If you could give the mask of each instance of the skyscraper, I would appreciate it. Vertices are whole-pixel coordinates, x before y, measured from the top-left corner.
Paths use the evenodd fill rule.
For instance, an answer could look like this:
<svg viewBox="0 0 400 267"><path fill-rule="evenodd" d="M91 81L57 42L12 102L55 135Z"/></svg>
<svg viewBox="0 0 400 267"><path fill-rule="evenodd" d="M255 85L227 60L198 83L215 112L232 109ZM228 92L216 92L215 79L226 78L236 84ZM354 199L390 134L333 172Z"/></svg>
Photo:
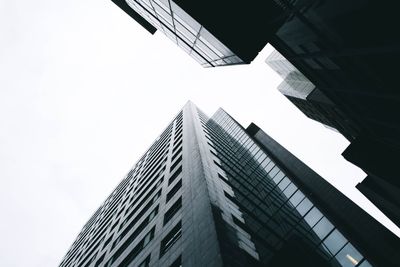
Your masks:
<svg viewBox="0 0 400 267"><path fill-rule="evenodd" d="M374 1L341 1L290 1L289 9L294 11L286 20L270 40L270 44L289 61L321 91L345 115L344 119L349 122L357 129L357 133L343 154L346 159L359 167L368 174L370 179L386 184L389 190L396 190L400 195L400 182L396 165L400 152L400 122L399 118L400 110L400 95L398 91L397 69L389 66L396 66L400 59L400 35L395 27L400 23L396 7L391 3L384 4ZM386 198L386 202L374 203L383 210L389 210L391 205L400 209L399 205L380 191L375 191L374 195ZM393 213L385 213L395 221L399 214L393 217Z"/></svg>
<svg viewBox="0 0 400 267"><path fill-rule="evenodd" d="M195 1L171 0L111 0L147 29L150 33L154 33L156 29L163 33L204 67L212 67L226 65L246 64L251 62L266 44L270 34L274 32L279 24L281 11L278 4L271 0L252 0L245 3L241 1L215 1L211 0ZM144 25L143 20L148 21Z"/></svg>
<svg viewBox="0 0 400 267"><path fill-rule="evenodd" d="M392 168L371 172L376 166L382 165L381 161L387 161L386 165L391 165L393 160L396 156L394 149L390 149L391 153L379 144L373 143L368 143L368 140L363 140L363 134L366 129L349 116L337 105L309 80L294 66L275 49L266 60L267 64L279 74L285 80L279 85L278 90L283 94L299 109L308 117L335 129L339 132L351 142L353 142L343 154L348 159L360 167L369 166L363 169L368 173L368 177L356 187L395 223L400 226L400 199L397 198L400 194L400 181L394 179ZM372 154L381 155L381 159L377 162Z"/></svg>
<svg viewBox="0 0 400 267"><path fill-rule="evenodd" d="M351 141L358 135L359 130L354 122L349 119L338 106L334 104L331 100L308 79L304 75L276 50L274 50L267 58L266 63L284 79L278 87L279 91L300 110L308 117L323 124L329 128L339 132Z"/></svg>
<svg viewBox="0 0 400 267"><path fill-rule="evenodd" d="M62 262L60 266L168 266L269 266L273 267L298 266L395 266L399 261L399 239L269 137L252 123L246 130L224 111L220 109L210 118L189 102L137 162L122 181L85 225Z"/></svg>
<svg viewBox="0 0 400 267"><path fill-rule="evenodd" d="M398 91L397 66L400 59L400 35L397 28L399 21L396 3L381 3L377 1L355 1L339 0L335 1L307 0L296 1L288 0L253 0L249 1L205 0L201 1L165 0L112 0L153 34L157 28L163 32L204 67L250 63L268 42L303 74L316 88L308 96L308 102L300 98L288 97L291 101L304 110L308 110L307 115L337 129L352 142L343 154L346 159L361 168L373 179L379 179L400 194L400 182L396 165L400 152L400 95ZM385 203L399 207L397 203L387 199ZM321 101L326 101L321 107ZM387 205L381 203L377 206Z"/></svg>

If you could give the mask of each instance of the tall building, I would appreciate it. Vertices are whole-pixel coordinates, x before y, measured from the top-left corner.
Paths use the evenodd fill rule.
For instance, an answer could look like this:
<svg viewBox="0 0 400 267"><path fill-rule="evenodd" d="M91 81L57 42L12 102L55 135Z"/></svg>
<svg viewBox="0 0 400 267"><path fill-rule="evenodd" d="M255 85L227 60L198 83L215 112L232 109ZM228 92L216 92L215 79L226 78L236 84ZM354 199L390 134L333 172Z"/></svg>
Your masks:
<svg viewBox="0 0 400 267"><path fill-rule="evenodd" d="M303 74L317 88L307 95L308 103L299 98L288 98L298 106L308 111L307 115L337 129L353 142L343 154L346 159L361 168L371 177L382 180L400 193L400 181L396 164L400 153L400 95L398 91L397 66L400 61L400 36L397 26L400 24L396 0L383 4L378 1L356 1L340 0L334 1L312 0L252 0L248 1L206 0L201 1L167 0L111 0L153 34L157 28L205 67L250 63L268 42ZM398 205L387 198L388 205Z"/></svg>
<svg viewBox="0 0 400 267"><path fill-rule="evenodd" d="M398 253L399 239L269 137L252 123L246 130L220 108L210 119L189 101L163 132L132 168L126 176L85 225L61 263L60 267L73 266L164 266L168 267L187 266L269 266L273 267L300 266L396 266L400 259Z"/></svg>
<svg viewBox="0 0 400 267"><path fill-rule="evenodd" d="M269 37L279 25L281 11L278 4L271 0L250 0L245 4L241 1L219 1L209 0L195 1L173 0L111 0L116 4L144 27L152 34L157 30L163 33L204 67L212 67L226 65L246 64L251 62L266 44ZM143 20L148 21L144 25Z"/></svg>
<svg viewBox="0 0 400 267"><path fill-rule="evenodd" d="M364 170L373 179L379 179L395 190L400 194L400 181L396 164L400 151L400 94L397 89L398 85L396 66L400 60L400 36L396 25L400 25L395 2L383 4L376 1L340 1L288 1L287 9L293 11L270 40L270 44L289 61L322 92L345 114L345 118L358 129L357 135L352 139L349 147L344 151L343 156L348 160ZM385 202L389 205L399 205L387 198ZM383 204L374 203L381 208ZM392 214L386 213L390 217L394 220ZM376 190L375 195L382 194ZM380 197L386 198L385 194Z"/></svg>
<svg viewBox="0 0 400 267"><path fill-rule="evenodd" d="M275 49L267 58L266 63L284 79L278 87L279 91L300 110L308 117L321 123L331 129L339 132L351 141L356 137L359 131L355 123L351 121L337 105L336 105L320 90L295 67L277 51Z"/></svg>
<svg viewBox="0 0 400 267"><path fill-rule="evenodd" d="M383 212L388 217L396 224L400 227L400 192L397 188L381 179L373 176L369 175L360 183L355 187L363 194Z"/></svg>

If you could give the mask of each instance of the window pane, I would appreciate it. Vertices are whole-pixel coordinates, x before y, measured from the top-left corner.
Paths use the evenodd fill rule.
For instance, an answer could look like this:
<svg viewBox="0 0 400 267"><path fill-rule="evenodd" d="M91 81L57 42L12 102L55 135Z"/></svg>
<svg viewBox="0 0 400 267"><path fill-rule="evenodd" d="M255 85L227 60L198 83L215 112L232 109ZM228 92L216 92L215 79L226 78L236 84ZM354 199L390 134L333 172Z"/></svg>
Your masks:
<svg viewBox="0 0 400 267"><path fill-rule="evenodd" d="M372 267L372 265L366 260L365 260L358 266L361 267Z"/></svg>
<svg viewBox="0 0 400 267"><path fill-rule="evenodd" d="M362 256L349 242L338 254L335 258L341 263L343 267L352 267L356 265L361 261L362 257Z"/></svg>
<svg viewBox="0 0 400 267"><path fill-rule="evenodd" d="M278 185L278 187L282 190L283 190L289 185L290 181L286 176Z"/></svg>
<svg viewBox="0 0 400 267"><path fill-rule="evenodd" d="M176 21L175 24L175 26L178 31L180 36L182 36L186 39L191 43L195 42L196 36L191 33L187 28L183 26L180 22Z"/></svg>
<svg viewBox="0 0 400 267"><path fill-rule="evenodd" d="M321 212L315 207L304 217L304 219L308 224L309 226L313 227L322 217L323 216Z"/></svg>
<svg viewBox="0 0 400 267"><path fill-rule="evenodd" d="M297 206L301 201L304 197L304 194L300 191L299 190L290 198L289 202L294 206Z"/></svg>
<svg viewBox="0 0 400 267"><path fill-rule="evenodd" d="M347 241L343 235L336 229L325 239L324 243L329 250L332 254L336 254L344 245Z"/></svg>
<svg viewBox="0 0 400 267"><path fill-rule="evenodd" d="M308 198L304 198L304 199L296 208L299 213L303 216L310 210L313 205L309 199Z"/></svg>
<svg viewBox="0 0 400 267"><path fill-rule="evenodd" d="M287 197L289 198L297 189L297 187L292 183L284 190L283 194Z"/></svg>
<svg viewBox="0 0 400 267"><path fill-rule="evenodd" d="M174 18L180 22L188 28L192 33L196 35L199 32L201 25L190 16L177 5L172 1L170 2L171 4L172 10L174 14Z"/></svg>
<svg viewBox="0 0 400 267"><path fill-rule="evenodd" d="M285 175L284 174L281 170L273 179L273 181L277 184L280 182Z"/></svg>
<svg viewBox="0 0 400 267"><path fill-rule="evenodd" d="M329 221L326 217L324 217L314 226L313 230L317 235L320 239L321 239L325 238L328 234L334 227Z"/></svg>

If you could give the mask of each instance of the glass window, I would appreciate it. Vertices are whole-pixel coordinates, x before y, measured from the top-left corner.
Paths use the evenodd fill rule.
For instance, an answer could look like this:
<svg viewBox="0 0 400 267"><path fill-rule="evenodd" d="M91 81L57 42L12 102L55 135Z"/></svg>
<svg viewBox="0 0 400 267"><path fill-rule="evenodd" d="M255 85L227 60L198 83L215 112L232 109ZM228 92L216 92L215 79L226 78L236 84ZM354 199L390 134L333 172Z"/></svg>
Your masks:
<svg viewBox="0 0 400 267"><path fill-rule="evenodd" d="M172 1L171 2L171 7L174 14L174 18L180 22L183 25L190 31L194 34L197 35L201 27L201 25L190 16L177 5Z"/></svg>
<svg viewBox="0 0 400 267"><path fill-rule="evenodd" d="M297 187L292 183L284 190L283 194L287 197L289 198L297 189Z"/></svg>
<svg viewBox="0 0 400 267"><path fill-rule="evenodd" d="M343 235L336 229L325 239L324 244L329 250L333 255L337 253L345 244L347 241Z"/></svg>
<svg viewBox="0 0 400 267"><path fill-rule="evenodd" d="M277 166L273 166L275 167L269 172L269 176L272 178L276 176L275 175L279 172L279 168Z"/></svg>
<svg viewBox="0 0 400 267"><path fill-rule="evenodd" d="M153 232L150 232L144 237L143 242L143 246L145 246L152 240L153 236Z"/></svg>
<svg viewBox="0 0 400 267"><path fill-rule="evenodd" d="M264 167L266 168L264 168L267 173L270 171L271 171L271 169L275 166L274 162L270 161L269 161L267 165Z"/></svg>
<svg viewBox="0 0 400 267"><path fill-rule="evenodd" d="M365 260L358 266L361 267L372 267L372 265L366 260Z"/></svg>
<svg viewBox="0 0 400 267"><path fill-rule="evenodd" d="M168 267L181 267L182 265L181 260L181 256L180 256Z"/></svg>
<svg viewBox="0 0 400 267"><path fill-rule="evenodd" d="M177 21L175 21L175 26L178 31L178 33L179 35L184 37L184 39L185 39L191 43L193 43L195 41L196 37L195 35L191 33L188 29L179 22Z"/></svg>
<svg viewBox="0 0 400 267"><path fill-rule="evenodd" d="M158 17L164 22L166 22L168 26L172 26L172 19L170 14L165 10L157 4L155 4L153 5Z"/></svg>
<svg viewBox="0 0 400 267"><path fill-rule="evenodd" d="M199 40L197 40L195 46L202 51L212 60L218 59L218 56L208 47L202 42Z"/></svg>
<svg viewBox="0 0 400 267"><path fill-rule="evenodd" d="M309 199L308 198L304 198L302 202L296 207L297 211L303 216L310 210L313 205Z"/></svg>
<svg viewBox="0 0 400 267"><path fill-rule="evenodd" d="M230 56L233 55L232 51L231 51L214 36L204 28L202 28L201 33L202 38L206 39L208 43L211 43L214 48L226 57L226 56Z"/></svg>
<svg viewBox="0 0 400 267"><path fill-rule="evenodd" d="M289 203L290 203L294 206L297 206L303 199L305 197L303 193L299 190L290 198Z"/></svg>
<svg viewBox="0 0 400 267"><path fill-rule="evenodd" d="M277 184L280 182L285 175L281 170L273 179L273 181Z"/></svg>
<svg viewBox="0 0 400 267"><path fill-rule="evenodd" d="M334 227L326 217L324 217L314 226L313 230L317 235L320 239L324 239L328 234Z"/></svg>
<svg viewBox="0 0 400 267"><path fill-rule="evenodd" d="M308 213L307 214L304 218L304 219L308 224L309 226L313 227L322 217L323 216L321 212L315 207L313 207L313 209Z"/></svg>
<svg viewBox="0 0 400 267"><path fill-rule="evenodd" d="M282 190L283 190L289 185L290 181L286 176L278 185L278 187Z"/></svg>
<svg viewBox="0 0 400 267"><path fill-rule="evenodd" d="M150 265L149 266L150 260L150 255L146 257L146 259L137 267L149 267Z"/></svg>
<svg viewBox="0 0 400 267"><path fill-rule="evenodd" d="M166 10L170 11L169 10L169 5L168 0L153 0L153 2L155 2Z"/></svg>
<svg viewBox="0 0 400 267"><path fill-rule="evenodd" d="M263 163L264 161L267 157L265 154L262 154L258 160L258 162Z"/></svg>
<svg viewBox="0 0 400 267"><path fill-rule="evenodd" d="M176 242L181 236L182 232L181 226L181 222L179 222L167 235L161 242L160 253L160 257L166 253Z"/></svg>
<svg viewBox="0 0 400 267"><path fill-rule="evenodd" d="M267 165L272 161L270 160L272 159L268 158L262 162L261 166L265 169Z"/></svg>
<svg viewBox="0 0 400 267"><path fill-rule="evenodd" d="M362 259L362 255L349 243L334 257L338 260L343 267L352 267L357 265Z"/></svg>

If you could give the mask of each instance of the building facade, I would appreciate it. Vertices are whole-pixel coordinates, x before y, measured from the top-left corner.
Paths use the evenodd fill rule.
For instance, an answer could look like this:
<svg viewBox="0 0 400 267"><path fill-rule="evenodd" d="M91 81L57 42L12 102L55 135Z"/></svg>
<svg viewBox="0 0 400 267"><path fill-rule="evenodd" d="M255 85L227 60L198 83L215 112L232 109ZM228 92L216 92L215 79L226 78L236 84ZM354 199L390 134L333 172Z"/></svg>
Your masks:
<svg viewBox="0 0 400 267"><path fill-rule="evenodd" d="M398 92L397 69L392 67L397 65L400 59L400 35L396 28L399 23L395 2L383 4L375 1L305 1L281 1L286 3L286 8L291 13L270 40L270 44L289 61L345 114L345 118L358 130L350 145L343 154L346 159L361 168L370 176L381 180L389 185L400 194L400 181L397 174L396 161L399 157L400 151L400 93ZM396 202L388 201L389 205L397 205ZM395 219L390 214L386 213L390 218ZM382 203L376 205L382 207Z"/></svg>
<svg viewBox="0 0 400 267"><path fill-rule="evenodd" d="M323 124L331 129L339 132L349 140L353 140L358 135L359 131L356 124L348 118L340 108L336 105L294 66L275 49L266 59L266 63L277 73L284 79L278 87L278 90L301 111L308 117Z"/></svg>
<svg viewBox="0 0 400 267"><path fill-rule="evenodd" d="M400 59L400 35L396 25L400 24L397 12L398 8L395 1L383 4L377 1L356 1L340 0L334 1L312 0L249 0L244 5L242 1L212 0L194 1L174 0L112 0L127 13L153 34L157 29L164 33L174 42L205 67L250 63L268 42L301 72L317 88L310 93L307 99L288 97L293 103L304 111L306 115L338 130L348 139L352 139L352 143L343 154L347 160L361 168L369 175L382 180L400 193L400 181L397 174L396 162L400 154L400 95L398 91L397 66ZM331 102L321 104L322 99ZM285 86L294 86L287 82Z"/></svg>
<svg viewBox="0 0 400 267"><path fill-rule="evenodd" d="M265 45L269 36L278 25L277 14L281 14L279 6L273 0L251 0L245 5L240 1L222 1L204 0L200 2L196 1L170 0L111 0L128 14L134 12L139 15L139 20L130 15L152 33L157 29L165 35L204 67L211 67L229 65L246 64L251 62ZM143 25L142 19L146 20L152 26L149 30L148 25ZM262 36L258 33L262 31Z"/></svg>
<svg viewBox="0 0 400 267"><path fill-rule="evenodd" d="M190 266L268 266L274 267L299 266L395 266L399 261L399 239L296 159L289 156L278 144L266 141L265 134L253 124L246 130L224 111L220 109L210 118L189 101L133 167L126 176L85 225L61 263L61 267L72 266L97 267L154 266L167 267Z"/></svg>

